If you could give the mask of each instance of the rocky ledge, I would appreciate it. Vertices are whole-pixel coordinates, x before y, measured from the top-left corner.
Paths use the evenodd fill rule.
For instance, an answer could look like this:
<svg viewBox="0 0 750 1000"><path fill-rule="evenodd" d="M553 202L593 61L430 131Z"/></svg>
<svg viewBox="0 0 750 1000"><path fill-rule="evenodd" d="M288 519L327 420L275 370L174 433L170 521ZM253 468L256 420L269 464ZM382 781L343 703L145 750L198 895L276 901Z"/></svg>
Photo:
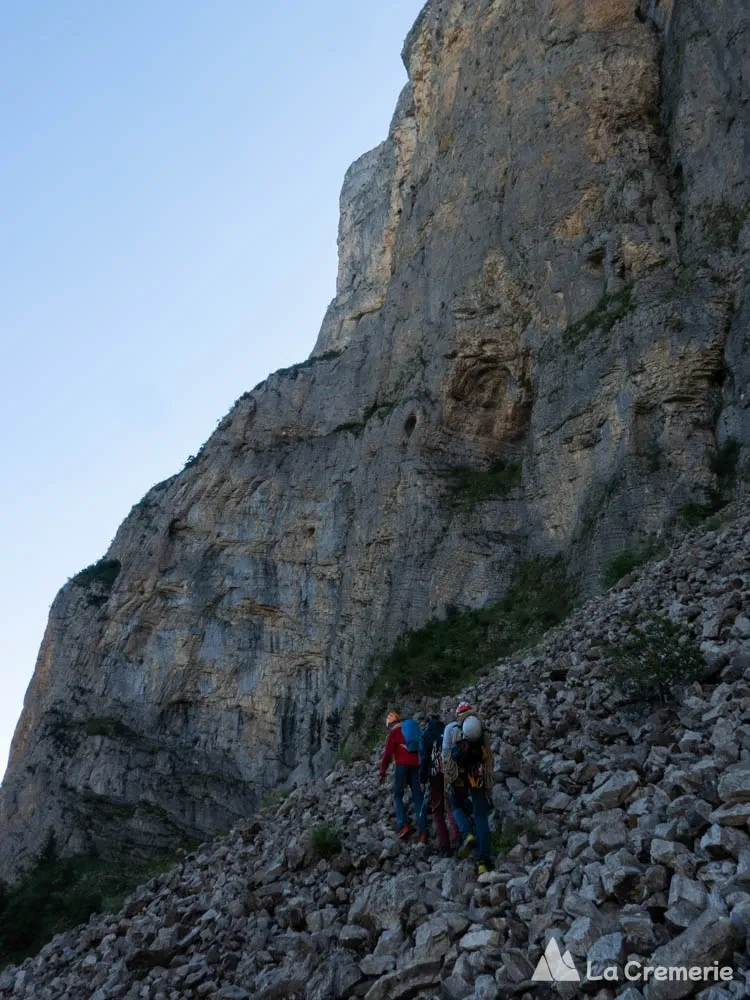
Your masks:
<svg viewBox="0 0 750 1000"><path fill-rule="evenodd" d="M365 760L341 762L323 779L297 786L283 801L198 849L133 894L119 913L93 916L87 925L56 937L35 957L0 973L0 996L31 1000L180 1000L206 997L221 1000L323 1000L363 996L370 1000L412 997L485 1000L511 996L544 997L553 987L530 979L551 937L570 955L584 981L553 984L558 995L574 996L581 988L599 997L674 998L696 994L703 1000L746 996L750 970L746 941L750 910L750 503L729 507L716 530L695 529L669 554L590 602L527 654L501 661L462 694L478 703L492 730L496 764L495 807L497 869L478 877L471 862L441 858L428 846L400 843L394 838L390 794L377 784L377 750ZM686 643L694 640L706 659L705 675L659 705L638 703L611 683L617 652L656 614L677 625ZM627 980L624 973L639 966L732 967L732 982ZM314 835L325 822L337 829L341 847L326 860Z"/></svg>

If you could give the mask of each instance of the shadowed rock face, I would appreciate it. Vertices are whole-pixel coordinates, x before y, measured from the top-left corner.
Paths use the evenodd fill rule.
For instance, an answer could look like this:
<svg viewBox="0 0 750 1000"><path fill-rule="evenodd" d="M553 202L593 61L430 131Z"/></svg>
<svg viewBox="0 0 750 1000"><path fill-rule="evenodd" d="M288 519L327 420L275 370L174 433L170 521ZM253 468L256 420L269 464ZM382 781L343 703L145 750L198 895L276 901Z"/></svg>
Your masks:
<svg viewBox="0 0 750 1000"><path fill-rule="evenodd" d="M372 660L403 632L454 605L475 608L501 596L519 559L565 551L590 588L604 559L662 529L682 503L701 499L714 484L710 461L719 439L749 440L747 343L750 303L746 271L750 234L748 57L749 17L743 0L643 3L636 13L633 0L434 0L426 6L403 48L409 76L386 141L350 167L342 191L337 292L309 361L271 376L237 402L188 469L150 491L124 521L106 557L122 564L113 584L68 582L54 604L0 794L0 863L7 872L54 827L66 849L151 850L183 834L200 837L253 810L263 790L291 773L315 773L329 756L326 737L338 711L345 725L372 677ZM469 508L446 503L447 473L456 466L486 467L501 458L523 462L522 480L506 494Z"/></svg>

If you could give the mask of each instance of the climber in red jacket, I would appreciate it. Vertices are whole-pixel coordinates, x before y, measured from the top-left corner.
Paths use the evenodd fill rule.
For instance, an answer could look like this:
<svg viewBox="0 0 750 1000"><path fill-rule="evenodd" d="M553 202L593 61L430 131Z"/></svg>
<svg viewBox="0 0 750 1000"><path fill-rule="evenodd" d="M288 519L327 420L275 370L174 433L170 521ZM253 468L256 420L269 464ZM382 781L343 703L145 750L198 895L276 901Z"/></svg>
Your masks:
<svg viewBox="0 0 750 1000"><path fill-rule="evenodd" d="M386 725L389 731L384 750L380 768L380 784L384 781L390 762L394 761L394 783L393 790L396 815L396 823L399 839L403 839L409 835L411 829L404 803L404 794L407 784L411 790L412 801L416 816L420 842L427 843L426 818L423 807L423 795L419 781L419 761L418 750L409 751L402 727L402 720L397 712L389 712L386 718Z"/></svg>

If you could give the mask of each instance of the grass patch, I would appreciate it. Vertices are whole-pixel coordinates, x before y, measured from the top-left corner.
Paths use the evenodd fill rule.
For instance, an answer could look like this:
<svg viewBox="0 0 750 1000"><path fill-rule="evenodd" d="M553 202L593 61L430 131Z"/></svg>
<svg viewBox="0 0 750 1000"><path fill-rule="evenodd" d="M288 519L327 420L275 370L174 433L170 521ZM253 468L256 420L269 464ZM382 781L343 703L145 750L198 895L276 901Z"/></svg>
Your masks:
<svg viewBox="0 0 750 1000"><path fill-rule="evenodd" d="M607 565L602 575L601 580L603 586L607 589L613 586L623 577L641 565L645 560L645 554L640 554L632 550L625 550L614 557Z"/></svg>
<svg viewBox="0 0 750 1000"><path fill-rule="evenodd" d="M572 350L589 337L594 330L599 329L606 335L610 332L614 325L635 308L631 285L627 285L619 291L610 295L604 294L594 309L577 322L568 326L563 333L563 343L566 348Z"/></svg>
<svg viewBox="0 0 750 1000"><path fill-rule="evenodd" d="M639 567L656 555L665 554L666 548L663 542L653 542L640 550L625 550L612 558L603 571L601 578L602 585L606 590L615 585L619 580Z"/></svg>
<svg viewBox="0 0 750 1000"><path fill-rule="evenodd" d="M449 473L450 480L447 495L450 505L461 507L472 507L486 500L507 495L512 489L520 484L522 473L522 463L517 460L500 459L486 470L479 470L463 467L451 469Z"/></svg>
<svg viewBox="0 0 750 1000"><path fill-rule="evenodd" d="M312 850L316 857L324 859L329 859L340 853L342 849L342 845L340 833L334 825L327 822L318 825L312 829L310 842Z"/></svg>
<svg viewBox="0 0 750 1000"><path fill-rule="evenodd" d="M517 842L518 836L513 824L506 822L491 832L491 852L493 857L505 858Z"/></svg>
<svg viewBox="0 0 750 1000"><path fill-rule="evenodd" d="M288 798L294 789L288 788L276 788L266 793L263 797L260 804L260 808L276 808Z"/></svg>
<svg viewBox="0 0 750 1000"><path fill-rule="evenodd" d="M506 820L491 833L491 849L493 857L505 858L522 836L528 836L531 841L539 837L539 828L537 822L532 819L522 819L520 820Z"/></svg>
<svg viewBox="0 0 750 1000"><path fill-rule="evenodd" d="M685 526L689 527L695 527L701 524L715 514L723 505L717 495L705 503L693 502L689 502L681 506L678 510L679 517Z"/></svg>
<svg viewBox="0 0 750 1000"><path fill-rule="evenodd" d="M349 765L359 758L353 746L346 744L339 748L335 757L335 763L341 762L347 765Z"/></svg>
<svg viewBox="0 0 750 1000"><path fill-rule="evenodd" d="M452 615L442 620L433 620L422 628L403 635L383 662L378 676L368 691L368 700L378 696L385 701L394 696L430 695L435 696L454 693L474 677L478 668L537 640L548 629L570 614L575 600L575 586L567 579L565 563L560 556L553 559L534 559L520 566L504 599L485 608Z"/></svg>
<svg viewBox="0 0 750 1000"><path fill-rule="evenodd" d="M166 871L174 864L173 859L164 857L140 864L132 859L120 862L89 855L62 858L58 855L54 834L50 832L44 847L18 884L12 887L0 882L0 967L10 963L18 964L25 958L38 952L54 935L86 921L93 912L117 912L128 894L155 874Z"/></svg>
<svg viewBox="0 0 750 1000"><path fill-rule="evenodd" d="M354 739L350 742L344 743L337 752L333 763L341 762L347 766L359 761L366 761L369 757L369 750L361 740Z"/></svg>
<svg viewBox="0 0 750 1000"><path fill-rule="evenodd" d="M637 701L650 701L657 699L664 702L675 689L700 678L705 670L706 663L690 634L683 626L662 616L653 616L643 627L634 627L622 645L606 648L613 661L611 680L612 687Z"/></svg>
<svg viewBox="0 0 750 1000"><path fill-rule="evenodd" d="M71 582L85 589L89 589L96 586L103 588L110 591L121 569L120 560L103 558L94 564L90 565L72 577Z"/></svg>

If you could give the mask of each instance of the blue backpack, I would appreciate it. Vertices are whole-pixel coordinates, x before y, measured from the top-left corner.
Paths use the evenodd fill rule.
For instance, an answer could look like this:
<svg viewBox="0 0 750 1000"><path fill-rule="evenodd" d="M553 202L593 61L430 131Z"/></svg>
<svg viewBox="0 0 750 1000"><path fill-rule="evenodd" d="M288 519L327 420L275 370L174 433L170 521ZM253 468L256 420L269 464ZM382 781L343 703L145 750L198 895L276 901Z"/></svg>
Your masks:
<svg viewBox="0 0 750 1000"><path fill-rule="evenodd" d="M409 718L401 722L401 728L404 744L408 752L413 753L417 753L419 749L419 744L421 733L418 723L413 719Z"/></svg>

